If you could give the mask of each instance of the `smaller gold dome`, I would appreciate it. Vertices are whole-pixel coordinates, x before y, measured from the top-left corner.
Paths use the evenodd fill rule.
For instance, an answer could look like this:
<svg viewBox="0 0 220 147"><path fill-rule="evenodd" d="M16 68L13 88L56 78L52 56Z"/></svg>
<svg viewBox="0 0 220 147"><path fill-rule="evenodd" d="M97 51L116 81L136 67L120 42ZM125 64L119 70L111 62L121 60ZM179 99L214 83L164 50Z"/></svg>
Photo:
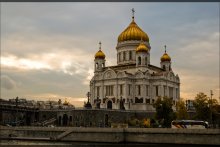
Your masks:
<svg viewBox="0 0 220 147"><path fill-rule="evenodd" d="M105 59L105 55L100 49L95 55L95 59L100 58L101 59Z"/></svg>
<svg viewBox="0 0 220 147"><path fill-rule="evenodd" d="M95 59L105 59L105 55L101 50L101 40L99 43L99 50L95 55Z"/></svg>
<svg viewBox="0 0 220 147"><path fill-rule="evenodd" d="M64 101L63 105L68 105L69 104L65 98L65 103Z"/></svg>
<svg viewBox="0 0 220 147"><path fill-rule="evenodd" d="M149 49L147 47L142 41L136 49L136 52L148 52Z"/></svg>
<svg viewBox="0 0 220 147"><path fill-rule="evenodd" d="M171 59L169 55L165 52L161 58L161 62L167 61L171 61Z"/></svg>

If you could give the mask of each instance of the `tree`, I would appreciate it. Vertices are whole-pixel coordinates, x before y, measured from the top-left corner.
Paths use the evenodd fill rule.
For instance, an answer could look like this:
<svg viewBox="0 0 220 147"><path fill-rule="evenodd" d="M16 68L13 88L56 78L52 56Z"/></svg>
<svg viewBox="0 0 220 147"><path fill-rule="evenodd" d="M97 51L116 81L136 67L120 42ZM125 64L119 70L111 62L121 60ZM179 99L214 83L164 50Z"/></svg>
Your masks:
<svg viewBox="0 0 220 147"><path fill-rule="evenodd" d="M171 98L166 97L160 98L162 97L158 97L158 98L154 104L153 106L156 108L156 119L159 120L159 121L163 128L164 127L169 127L171 126L171 122L175 117L175 115L172 108L173 103Z"/></svg>
<svg viewBox="0 0 220 147"><path fill-rule="evenodd" d="M196 118L201 120L205 120L210 122L212 123L218 118L216 117L218 112L217 113L217 109L218 103L216 99L211 99L204 94L205 93L200 92L195 98L194 102L193 103L194 106L196 110Z"/></svg>
<svg viewBox="0 0 220 147"><path fill-rule="evenodd" d="M215 99L210 99L208 100L208 104L211 114L210 113L211 117L210 115L211 119L211 122L213 125L214 128L214 125L218 124L219 126L220 122L219 115L220 117L219 113L220 115L220 105L218 105L218 101Z"/></svg>
<svg viewBox="0 0 220 147"><path fill-rule="evenodd" d="M188 115L187 110L185 103L183 99L181 99L177 102L176 111L176 115L177 119L181 120L184 119L188 119Z"/></svg>
<svg viewBox="0 0 220 147"><path fill-rule="evenodd" d="M207 95L203 94L205 93L200 92L195 98L194 102L193 103L194 106L196 111L196 118L202 120L210 120L211 117L210 116L211 112L210 114L210 110L208 106L208 99Z"/></svg>

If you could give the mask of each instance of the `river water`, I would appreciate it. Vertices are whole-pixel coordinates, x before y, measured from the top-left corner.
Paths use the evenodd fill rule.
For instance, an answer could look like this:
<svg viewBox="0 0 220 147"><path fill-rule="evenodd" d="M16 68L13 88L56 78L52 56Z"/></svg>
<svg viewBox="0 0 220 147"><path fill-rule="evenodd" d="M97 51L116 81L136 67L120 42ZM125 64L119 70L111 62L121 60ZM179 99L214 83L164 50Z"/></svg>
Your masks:
<svg viewBox="0 0 220 147"><path fill-rule="evenodd" d="M107 147L105 146L114 147L131 147L135 146L142 147L164 147L168 146L173 147L209 147L209 145L195 145L177 144L150 144L132 143L100 143L82 142L67 142L43 141L35 141L17 140L0 140L0 146L16 145L20 146L29 145L37 145L56 146L63 146L80 147L86 147L90 146L95 147Z"/></svg>

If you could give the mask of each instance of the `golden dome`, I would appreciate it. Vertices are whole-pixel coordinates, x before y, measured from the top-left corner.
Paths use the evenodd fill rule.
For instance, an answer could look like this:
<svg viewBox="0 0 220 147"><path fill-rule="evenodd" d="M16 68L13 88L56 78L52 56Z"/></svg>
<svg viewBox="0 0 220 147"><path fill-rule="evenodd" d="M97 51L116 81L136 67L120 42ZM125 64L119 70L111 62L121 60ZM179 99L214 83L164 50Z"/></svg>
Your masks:
<svg viewBox="0 0 220 147"><path fill-rule="evenodd" d="M105 55L101 50L101 42L99 42L99 50L95 55L95 59L99 58L100 59L105 59Z"/></svg>
<svg viewBox="0 0 220 147"><path fill-rule="evenodd" d="M147 34L143 31L139 27L135 22L134 19L133 19L129 26L120 34L118 38L118 42L128 41L133 40L141 40L141 37L143 41L145 41L149 42L149 38Z"/></svg>
<svg viewBox="0 0 220 147"><path fill-rule="evenodd" d="M101 59L105 59L105 55L100 49L95 55L95 59L100 58Z"/></svg>
<svg viewBox="0 0 220 147"><path fill-rule="evenodd" d="M165 52L161 58L161 62L166 61L171 61L171 59L169 55Z"/></svg>
<svg viewBox="0 0 220 147"><path fill-rule="evenodd" d="M148 52L149 49L147 47L142 41L139 46L136 48L136 52Z"/></svg>
<svg viewBox="0 0 220 147"><path fill-rule="evenodd" d="M65 98L65 103L64 101L63 105L68 105L69 104Z"/></svg>

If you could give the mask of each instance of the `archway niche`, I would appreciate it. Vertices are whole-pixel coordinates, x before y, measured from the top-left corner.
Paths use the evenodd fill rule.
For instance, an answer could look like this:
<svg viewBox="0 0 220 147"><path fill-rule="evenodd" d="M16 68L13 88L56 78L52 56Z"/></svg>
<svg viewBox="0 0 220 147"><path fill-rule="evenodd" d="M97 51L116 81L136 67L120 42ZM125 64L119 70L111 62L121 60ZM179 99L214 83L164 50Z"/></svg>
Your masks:
<svg viewBox="0 0 220 147"><path fill-rule="evenodd" d="M67 126L68 122L68 116L69 115L65 114L63 116L63 126Z"/></svg>
<svg viewBox="0 0 220 147"><path fill-rule="evenodd" d="M107 104L107 109L112 109L112 101L108 101Z"/></svg>

